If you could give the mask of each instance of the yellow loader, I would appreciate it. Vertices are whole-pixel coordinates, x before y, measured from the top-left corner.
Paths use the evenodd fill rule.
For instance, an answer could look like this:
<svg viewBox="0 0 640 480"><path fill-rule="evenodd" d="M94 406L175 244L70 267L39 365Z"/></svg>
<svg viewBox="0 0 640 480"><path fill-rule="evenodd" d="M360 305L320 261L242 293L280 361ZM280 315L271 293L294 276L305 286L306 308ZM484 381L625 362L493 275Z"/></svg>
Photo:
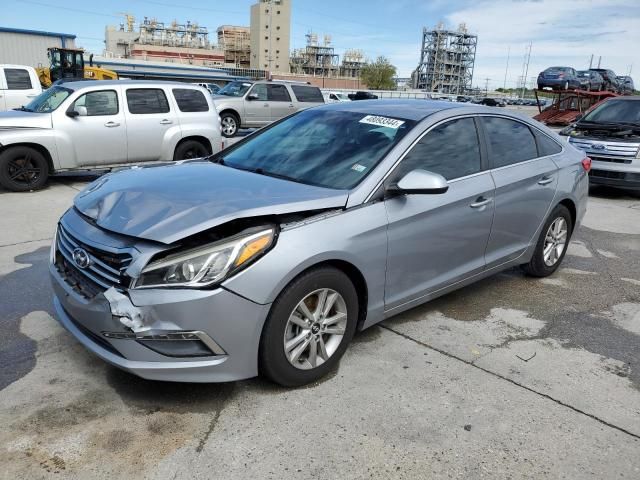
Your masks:
<svg viewBox="0 0 640 480"><path fill-rule="evenodd" d="M86 66L84 60L84 51L80 49L72 49L53 47L48 49L48 56L50 63L50 67L40 67L36 68L38 76L43 88L47 88L52 85L55 81L63 79L70 79L112 80L118 78L117 73L99 66L94 66L92 60L93 55L90 56L89 66Z"/></svg>

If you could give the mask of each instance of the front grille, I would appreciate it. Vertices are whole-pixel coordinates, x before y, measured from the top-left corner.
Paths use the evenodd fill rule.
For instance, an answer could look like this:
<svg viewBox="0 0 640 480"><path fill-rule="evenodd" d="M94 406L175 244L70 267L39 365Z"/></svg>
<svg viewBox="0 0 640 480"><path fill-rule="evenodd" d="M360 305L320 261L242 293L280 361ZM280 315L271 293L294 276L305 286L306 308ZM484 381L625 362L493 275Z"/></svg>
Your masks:
<svg viewBox="0 0 640 480"><path fill-rule="evenodd" d="M635 158L639 149L639 144L636 142L621 142L594 140L581 137L570 137L569 141L572 145L585 151L591 156L591 154L598 155L598 153L612 155L619 157L626 157ZM610 136L611 132L606 131L603 136ZM597 132L590 132L591 136ZM599 148L594 148L594 146L601 147Z"/></svg>
<svg viewBox="0 0 640 480"><path fill-rule="evenodd" d="M84 297L90 299L99 293L111 287L122 290L128 286L130 279L124 272L133 259L129 253L114 253L99 249L81 241L59 224L57 235L57 243L56 268L67 284ZM78 248L85 250L89 257L89 265L85 268L79 268L73 258L73 251Z"/></svg>

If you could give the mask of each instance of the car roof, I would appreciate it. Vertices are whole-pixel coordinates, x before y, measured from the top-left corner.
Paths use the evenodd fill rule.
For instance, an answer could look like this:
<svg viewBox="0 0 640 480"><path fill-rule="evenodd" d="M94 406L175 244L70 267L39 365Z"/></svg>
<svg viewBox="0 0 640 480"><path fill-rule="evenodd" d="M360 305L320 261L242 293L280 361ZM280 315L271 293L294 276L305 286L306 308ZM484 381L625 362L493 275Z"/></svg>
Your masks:
<svg viewBox="0 0 640 480"><path fill-rule="evenodd" d="M396 117L400 117L409 120L419 121L434 113L444 110L455 108L464 108L464 105L449 102L433 100L397 99L374 99L349 102L327 104L318 108L333 110L345 111L373 115Z"/></svg>
<svg viewBox="0 0 640 480"><path fill-rule="evenodd" d="M65 88L77 89L95 86L111 86L116 85L145 87L158 86L172 86L202 88L197 85L198 84L172 81L150 80L83 80L79 81L66 82L62 84Z"/></svg>

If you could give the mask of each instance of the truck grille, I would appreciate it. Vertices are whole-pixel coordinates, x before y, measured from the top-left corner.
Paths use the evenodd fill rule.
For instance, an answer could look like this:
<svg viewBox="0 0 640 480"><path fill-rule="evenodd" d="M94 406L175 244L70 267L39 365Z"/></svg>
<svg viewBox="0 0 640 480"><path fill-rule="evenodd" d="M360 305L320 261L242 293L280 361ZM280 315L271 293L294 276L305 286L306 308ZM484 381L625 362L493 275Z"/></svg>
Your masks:
<svg viewBox="0 0 640 480"><path fill-rule="evenodd" d="M635 158L638 152L639 147L638 143L624 142L606 142L582 138L570 137L569 141L573 146L581 149L590 154L592 153L596 155L603 154L620 157L628 157Z"/></svg>
<svg viewBox="0 0 640 480"><path fill-rule="evenodd" d="M56 268L67 284L84 297L90 299L99 293L111 287L122 290L128 286L130 279L124 272L133 259L129 253L113 253L99 249L79 240L61 225L59 225L57 234L56 245L57 252L56 259ZM80 268L74 260L73 251L81 248L86 252L89 262L85 268Z"/></svg>

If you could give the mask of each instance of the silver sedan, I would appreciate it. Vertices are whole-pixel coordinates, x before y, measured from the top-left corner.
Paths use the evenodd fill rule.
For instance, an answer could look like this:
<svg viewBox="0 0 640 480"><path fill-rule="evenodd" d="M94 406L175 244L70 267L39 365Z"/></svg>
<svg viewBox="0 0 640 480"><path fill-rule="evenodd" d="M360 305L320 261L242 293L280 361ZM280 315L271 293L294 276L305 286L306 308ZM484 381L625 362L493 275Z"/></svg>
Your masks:
<svg viewBox="0 0 640 480"><path fill-rule="evenodd" d="M51 253L50 269L59 321L89 350L118 367L150 379L205 382L237 380L263 374L277 383L292 386L313 382L335 367L355 333L405 310L513 266L522 266L528 274L539 277L552 274L562 261L572 234L585 214L590 160L539 123L502 110L447 102L383 100L332 104L299 112L257 132L210 158L113 173L97 180L77 196L73 207L61 219Z"/></svg>

